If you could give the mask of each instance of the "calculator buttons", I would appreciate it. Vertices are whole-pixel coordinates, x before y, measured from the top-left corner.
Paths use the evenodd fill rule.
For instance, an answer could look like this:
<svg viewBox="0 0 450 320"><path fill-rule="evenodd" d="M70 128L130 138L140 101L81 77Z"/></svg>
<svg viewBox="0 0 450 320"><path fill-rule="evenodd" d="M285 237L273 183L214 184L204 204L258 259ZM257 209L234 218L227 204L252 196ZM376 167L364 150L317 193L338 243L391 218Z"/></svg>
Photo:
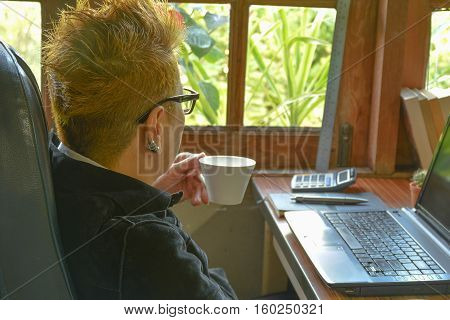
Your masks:
<svg viewBox="0 0 450 320"><path fill-rule="evenodd" d="M330 172L312 173L310 172L297 175L292 179L291 183L291 187L294 192L300 192L305 191L310 192L315 191L319 192L338 191L347 187L355 182L356 176L356 170L352 169L348 169L338 172Z"/></svg>

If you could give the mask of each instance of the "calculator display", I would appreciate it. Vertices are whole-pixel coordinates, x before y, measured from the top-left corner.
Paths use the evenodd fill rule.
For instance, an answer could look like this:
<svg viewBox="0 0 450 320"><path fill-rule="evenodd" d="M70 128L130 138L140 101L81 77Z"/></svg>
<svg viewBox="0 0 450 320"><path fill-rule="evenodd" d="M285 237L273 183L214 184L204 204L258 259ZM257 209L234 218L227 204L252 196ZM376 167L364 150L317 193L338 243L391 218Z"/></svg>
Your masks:
<svg viewBox="0 0 450 320"><path fill-rule="evenodd" d="M348 171L343 171L338 173L338 183L342 183L348 180L349 178L349 176Z"/></svg>

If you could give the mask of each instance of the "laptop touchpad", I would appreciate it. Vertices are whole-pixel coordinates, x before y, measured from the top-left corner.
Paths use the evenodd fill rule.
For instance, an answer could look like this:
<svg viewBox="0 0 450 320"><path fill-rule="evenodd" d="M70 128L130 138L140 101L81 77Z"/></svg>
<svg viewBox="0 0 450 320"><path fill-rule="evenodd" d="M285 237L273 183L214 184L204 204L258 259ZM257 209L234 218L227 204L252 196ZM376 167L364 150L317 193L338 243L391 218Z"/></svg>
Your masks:
<svg viewBox="0 0 450 320"><path fill-rule="evenodd" d="M310 235L311 239L317 247L318 246L342 246L342 243L340 237L333 229L327 227L321 230L321 232L317 232L317 234Z"/></svg>
<svg viewBox="0 0 450 320"><path fill-rule="evenodd" d="M306 211L304 212L288 212L284 215L288 221L291 228L298 238L307 238L313 242L317 246L342 246L343 244L342 238L339 235L335 230L329 227L318 213Z"/></svg>

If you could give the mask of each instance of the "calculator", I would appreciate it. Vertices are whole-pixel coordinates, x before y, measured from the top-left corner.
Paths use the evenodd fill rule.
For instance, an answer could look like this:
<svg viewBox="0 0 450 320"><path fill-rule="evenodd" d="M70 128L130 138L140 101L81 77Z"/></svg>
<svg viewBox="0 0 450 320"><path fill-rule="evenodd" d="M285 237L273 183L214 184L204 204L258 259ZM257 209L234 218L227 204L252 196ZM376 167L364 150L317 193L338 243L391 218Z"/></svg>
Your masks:
<svg viewBox="0 0 450 320"><path fill-rule="evenodd" d="M355 168L350 168L335 172L319 173L307 173L294 175L291 182L291 188L293 192L327 192L340 191L353 184L356 180L357 173Z"/></svg>

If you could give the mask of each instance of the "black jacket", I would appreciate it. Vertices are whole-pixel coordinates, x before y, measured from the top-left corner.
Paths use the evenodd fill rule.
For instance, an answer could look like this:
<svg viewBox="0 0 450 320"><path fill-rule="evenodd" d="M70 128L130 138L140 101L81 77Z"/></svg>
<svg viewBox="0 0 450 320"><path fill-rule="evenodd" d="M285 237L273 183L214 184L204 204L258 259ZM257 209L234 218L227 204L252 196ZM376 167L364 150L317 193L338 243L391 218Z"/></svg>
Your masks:
<svg viewBox="0 0 450 320"><path fill-rule="evenodd" d="M79 299L233 299L237 298L221 269L208 269L207 256L182 228L177 218L169 208L180 200L182 193L170 195L130 177L73 159L60 152L57 148L59 141L53 135L50 145L50 151L59 226L68 268Z"/></svg>

